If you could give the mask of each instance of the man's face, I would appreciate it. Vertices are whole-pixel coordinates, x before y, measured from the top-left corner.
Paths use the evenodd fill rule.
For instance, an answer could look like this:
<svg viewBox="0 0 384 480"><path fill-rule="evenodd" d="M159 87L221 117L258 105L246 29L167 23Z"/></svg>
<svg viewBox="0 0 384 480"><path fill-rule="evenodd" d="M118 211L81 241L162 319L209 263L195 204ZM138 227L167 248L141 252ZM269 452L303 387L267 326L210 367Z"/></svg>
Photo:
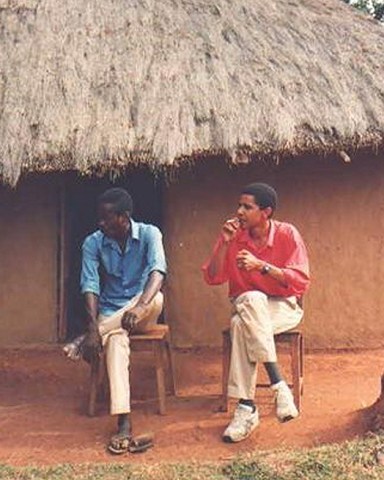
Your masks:
<svg viewBox="0 0 384 480"><path fill-rule="evenodd" d="M129 220L128 214L119 214L115 213L112 204L105 203L101 203L98 207L98 224L101 231L108 237L115 239L119 239L125 235L127 231L127 224Z"/></svg>
<svg viewBox="0 0 384 480"><path fill-rule="evenodd" d="M262 209L255 203L255 200L253 195L244 194L240 196L237 212L237 217L240 223L240 228L244 229L248 229L260 226L265 224L268 219L271 212L271 208L269 207Z"/></svg>

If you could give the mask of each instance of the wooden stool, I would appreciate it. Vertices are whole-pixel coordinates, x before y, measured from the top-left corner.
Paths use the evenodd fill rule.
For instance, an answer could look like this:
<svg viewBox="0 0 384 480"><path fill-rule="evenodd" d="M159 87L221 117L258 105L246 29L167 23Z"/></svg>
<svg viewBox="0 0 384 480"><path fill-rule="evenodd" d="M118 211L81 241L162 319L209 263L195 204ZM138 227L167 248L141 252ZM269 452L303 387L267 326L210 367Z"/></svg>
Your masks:
<svg viewBox="0 0 384 480"><path fill-rule="evenodd" d="M159 413L163 416L166 412L166 408L165 404L166 398L165 371L168 363L171 380L171 394L175 396L175 384L174 379L172 354L169 339L169 327L166 325L158 324L147 332L130 335L130 345L131 351L152 351L156 375L159 409ZM88 416L95 416L96 403L98 394L104 383L105 374L106 368L104 354L91 363L91 370L90 387L88 407Z"/></svg>
<svg viewBox="0 0 384 480"><path fill-rule="evenodd" d="M274 335L276 347L277 349L282 345L287 345L290 347L291 381L287 384L292 388L295 403L299 411L301 407L301 397L303 393L304 367L304 341L302 333L298 328ZM220 408L221 411L228 411L228 397L227 390L231 352L231 347L230 328L222 330L223 342L222 365L222 404ZM258 383L256 387L269 387L269 384L262 383Z"/></svg>

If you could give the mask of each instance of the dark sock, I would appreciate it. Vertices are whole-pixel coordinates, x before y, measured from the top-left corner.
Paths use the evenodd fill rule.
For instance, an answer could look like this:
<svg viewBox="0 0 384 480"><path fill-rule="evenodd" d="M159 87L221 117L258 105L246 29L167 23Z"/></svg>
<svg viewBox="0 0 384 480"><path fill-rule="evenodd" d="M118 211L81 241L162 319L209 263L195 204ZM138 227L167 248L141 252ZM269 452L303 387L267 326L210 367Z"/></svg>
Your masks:
<svg viewBox="0 0 384 480"><path fill-rule="evenodd" d="M249 399L240 399L238 403L242 405L244 405L249 406L253 408L253 412L255 412L256 408L254 401Z"/></svg>
<svg viewBox="0 0 384 480"><path fill-rule="evenodd" d="M130 435L131 433L131 427L129 414L119 414L118 417L118 423L117 421L118 429L118 433L120 433Z"/></svg>
<svg viewBox="0 0 384 480"><path fill-rule="evenodd" d="M283 378L279 370L279 368L277 362L266 362L265 361L264 366L268 375L271 385L273 385L283 380Z"/></svg>

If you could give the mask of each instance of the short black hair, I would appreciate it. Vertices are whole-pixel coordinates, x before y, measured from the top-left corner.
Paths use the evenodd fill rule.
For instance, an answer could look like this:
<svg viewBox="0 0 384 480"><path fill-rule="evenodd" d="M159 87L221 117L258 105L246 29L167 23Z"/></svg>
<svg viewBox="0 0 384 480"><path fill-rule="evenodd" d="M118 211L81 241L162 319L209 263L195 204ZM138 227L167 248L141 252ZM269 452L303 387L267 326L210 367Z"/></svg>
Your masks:
<svg viewBox="0 0 384 480"><path fill-rule="evenodd" d="M98 199L98 204L111 204L113 207L114 213L120 215L127 212L131 216L133 209L133 201L131 196L125 189L121 188L110 188L100 195Z"/></svg>
<svg viewBox="0 0 384 480"><path fill-rule="evenodd" d="M241 191L242 194L253 195L256 204L262 209L269 207L271 207L273 213L277 207L278 198L277 193L274 188L267 184L263 183L253 183L244 187Z"/></svg>

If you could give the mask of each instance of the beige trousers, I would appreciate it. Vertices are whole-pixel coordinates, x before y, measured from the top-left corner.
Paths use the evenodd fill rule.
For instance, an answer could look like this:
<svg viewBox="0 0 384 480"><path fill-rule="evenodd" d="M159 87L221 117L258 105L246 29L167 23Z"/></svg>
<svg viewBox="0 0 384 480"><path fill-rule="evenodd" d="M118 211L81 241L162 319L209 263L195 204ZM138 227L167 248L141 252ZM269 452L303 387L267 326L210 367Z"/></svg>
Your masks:
<svg viewBox="0 0 384 480"><path fill-rule="evenodd" d="M303 316L303 312L295 297L270 297L259 291L251 291L238 296L233 302L233 308L231 322L231 334L232 348L228 387L228 396L235 398L254 399L257 377L257 362L277 362L274 335L291 329L297 326Z"/></svg>
<svg viewBox="0 0 384 480"><path fill-rule="evenodd" d="M98 319L99 327L99 332L102 338L103 346L105 351L106 361L110 390L110 411L112 415L121 414L130 412L130 396L129 363L130 352L129 337L127 331L121 327L121 323L123 315L137 304L141 295L137 295L125 306L110 316L99 315ZM144 317L135 328L134 332L143 332L155 324L161 312L163 304L163 296L160 291L148 306Z"/></svg>

